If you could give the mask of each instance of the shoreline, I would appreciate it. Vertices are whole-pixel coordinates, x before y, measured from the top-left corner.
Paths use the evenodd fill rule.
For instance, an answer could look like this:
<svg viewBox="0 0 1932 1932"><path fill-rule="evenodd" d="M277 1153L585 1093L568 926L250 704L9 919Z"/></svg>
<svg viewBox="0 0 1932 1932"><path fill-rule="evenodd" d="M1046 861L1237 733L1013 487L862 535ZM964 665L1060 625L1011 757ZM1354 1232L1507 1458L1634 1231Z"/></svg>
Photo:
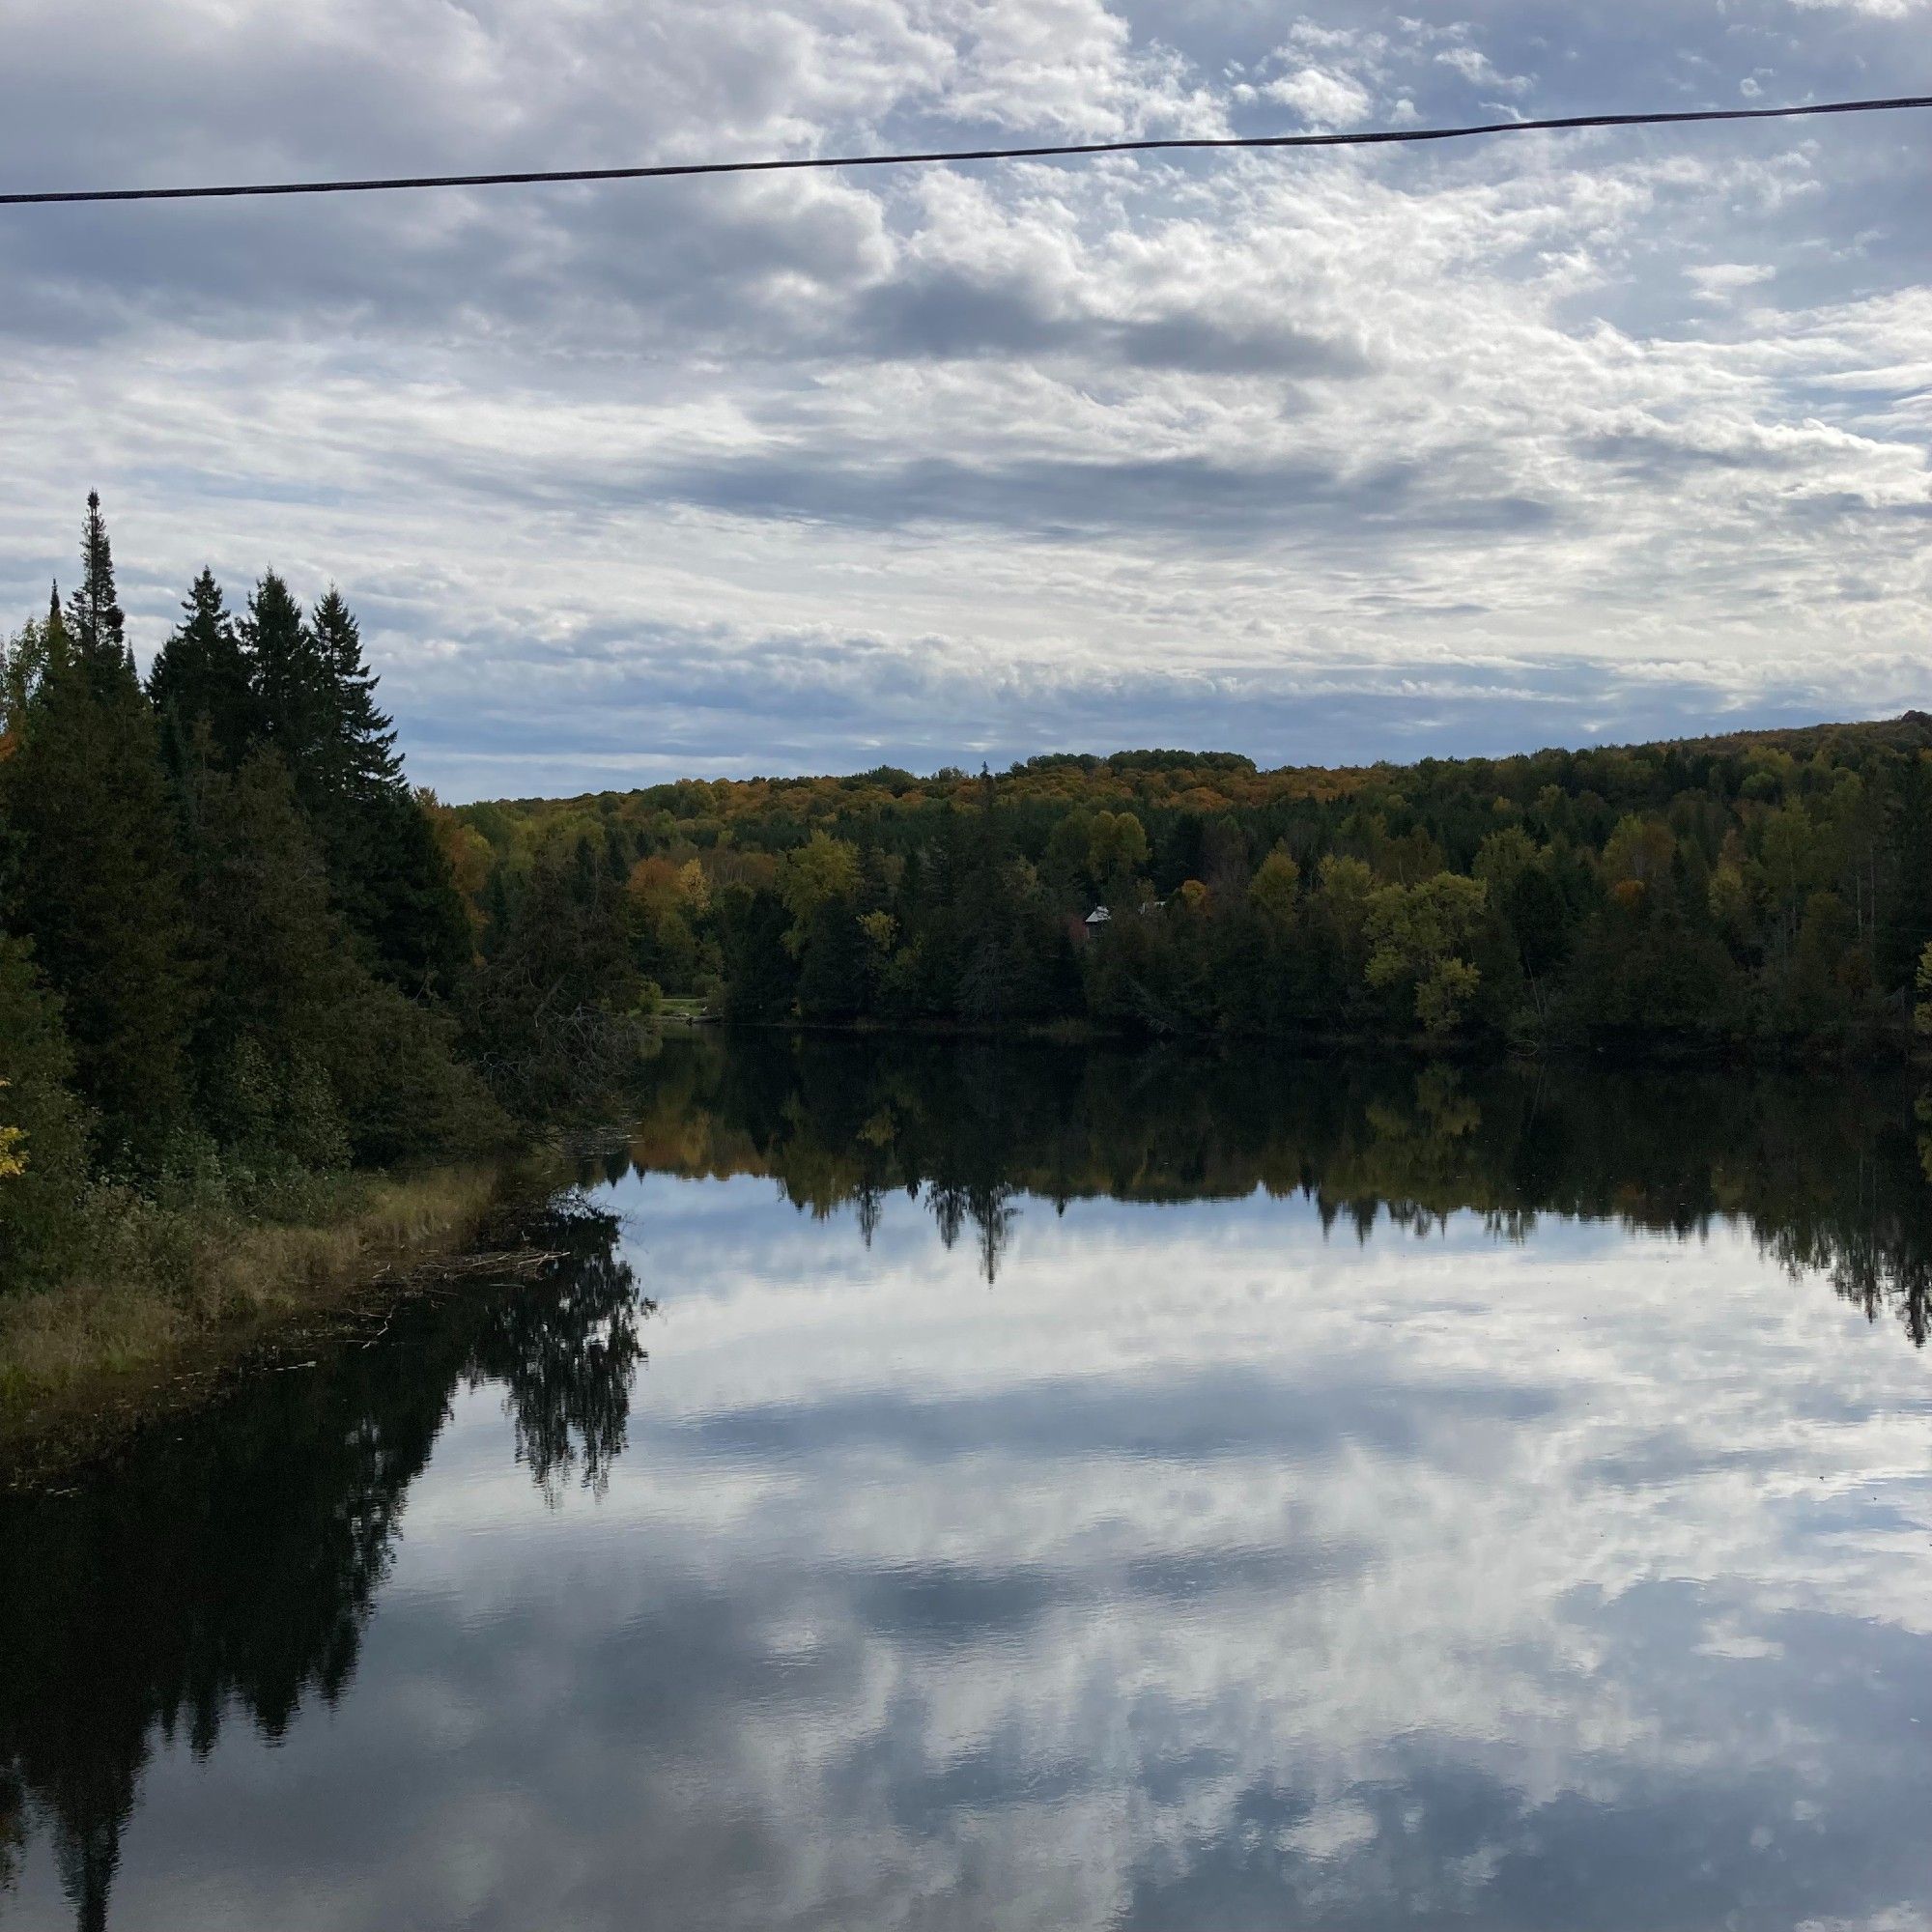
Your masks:
<svg viewBox="0 0 1932 1932"><path fill-rule="evenodd" d="M512 1209L554 1189L563 1178L556 1154L531 1150L487 1162L349 1177L342 1214L294 1223L257 1223L204 1232L191 1291L184 1296L158 1285L77 1281L19 1298L0 1297L0 1490L33 1490L113 1456L168 1417L210 1401L240 1377L271 1371L289 1357L342 1338L359 1319L431 1289L463 1262L491 1253L491 1233Z"/></svg>
<svg viewBox="0 0 1932 1932"><path fill-rule="evenodd" d="M1320 1062L1365 1056L1478 1066L1527 1065L1611 1066L1636 1071L1717 1065L1735 1071L1826 1072L1851 1068L1922 1072L1932 1065L1932 1044L1904 1027L1842 1037L1700 1037L1685 1034L1547 1037L1518 1040L1492 1034L1463 1033L1438 1038L1423 1034L1338 1028L1258 1033L1217 1030L1158 1032L1108 1027L1088 1017L979 1025L949 1018L920 1021L722 1015L704 1022L706 1029L728 1037L733 1033L872 1040L903 1039L991 1046L1051 1046L1157 1051L1170 1049L1260 1051ZM688 1024L670 1031L696 1033L700 1028Z"/></svg>
<svg viewBox="0 0 1932 1932"><path fill-rule="evenodd" d="M499 1234L512 1214L568 1183L569 1148L536 1144L469 1164L370 1172L342 1178L341 1210L292 1222L213 1223L197 1233L194 1275L185 1293L162 1283L80 1281L0 1301L0 1491L35 1490L115 1456L167 1418L211 1402L241 1378L305 1366L295 1358L360 1333L359 1322L482 1270L467 1265L504 1252ZM1700 1067L1796 1075L1885 1067L1904 1077L1923 1068L1923 1055L1839 1043L1833 1051L1769 1052L1738 1042L1654 1042L1641 1054L1573 1044L1531 1049L1469 1037L1451 1042L1344 1035L1250 1039L1223 1035L1131 1036L1079 1022L992 1029L718 1017L701 1026L674 1013L659 1030L659 1039L786 1035L863 1044L897 1040L1022 1050L1045 1047L1211 1055L1259 1046L1313 1063L1370 1057L1472 1066L1624 1065L1632 1073Z"/></svg>

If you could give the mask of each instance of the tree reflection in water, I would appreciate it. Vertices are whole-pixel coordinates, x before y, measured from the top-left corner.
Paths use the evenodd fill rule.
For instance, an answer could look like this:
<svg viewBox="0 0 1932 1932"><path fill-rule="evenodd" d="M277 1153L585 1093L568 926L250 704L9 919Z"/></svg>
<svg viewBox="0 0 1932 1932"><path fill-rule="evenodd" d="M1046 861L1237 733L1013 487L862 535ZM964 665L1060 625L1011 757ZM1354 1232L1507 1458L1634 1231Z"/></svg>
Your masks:
<svg viewBox="0 0 1932 1932"><path fill-rule="evenodd" d="M521 1459L550 1495L575 1470L597 1489L621 1450L649 1303L618 1251L616 1219L572 1195L528 1219L522 1239L559 1256L531 1280L405 1305L378 1347L345 1343L309 1369L265 1375L210 1412L139 1443L123 1465L70 1495L10 1498L0 1512L0 1878L29 1821L48 1831L80 1927L102 1928L122 1833L135 1804L138 1779L157 1738L205 1757L238 1709L269 1739L281 1737L306 1703L333 1704L349 1681L374 1600L387 1575L410 1486L425 1465L459 1387L501 1382Z"/></svg>
<svg viewBox="0 0 1932 1932"><path fill-rule="evenodd" d="M1458 1212L1477 1212L1500 1237L1526 1239L1543 1214L1616 1222L1631 1230L1690 1237L1728 1218L1747 1226L1765 1251L1794 1272L1821 1272L1874 1320L1889 1316L1920 1346L1932 1325L1932 1123L1920 1137L1910 1090L1895 1078L1740 1073L1718 1067L1604 1073L1587 1065L1466 1068L1377 1059L1313 1064L1244 1053L969 1045L818 1037L793 1041L699 1039L668 1047L630 1144L633 1169L696 1177L768 1176L801 1210L822 1219L849 1208L868 1244L889 1193L922 1194L949 1248L972 1234L986 1280L995 1281L1026 1196L1061 1208L1083 1198L1168 1201L1301 1195L1365 1241L1378 1224L1428 1236Z"/></svg>
<svg viewBox="0 0 1932 1932"><path fill-rule="evenodd" d="M627 1150L585 1166L585 1187L635 1173L768 1177L804 1213L847 1214L867 1242L893 1192L923 1198L946 1243L973 1240L985 1280L998 1281L1027 1199L1057 1210L1083 1197L1167 1201L1305 1195L1327 1227L1421 1236L1472 1210L1501 1237L1523 1239L1545 1212L1686 1236L1732 1216L1791 1269L1824 1272L1842 1295L1923 1344L1932 1301L1932 1205L1908 1093L1877 1083L1690 1071L1650 1075L1337 1062L1316 1065L1230 1055L867 1041L696 1038L663 1051ZM376 1347L341 1346L309 1371L263 1376L211 1411L142 1443L121 1468L72 1493L0 1503L0 1887L8 1882L30 1829L49 1834L81 1926L103 1927L122 1835L157 1740L207 1754L236 1713L274 1739L309 1705L333 1703L349 1681L408 1499L461 1389L500 1384L518 1457L554 1504L576 1483L600 1495L623 1452L650 1303L619 1252L617 1222L575 1193L529 1219L522 1238L557 1256L534 1279L407 1305Z"/></svg>

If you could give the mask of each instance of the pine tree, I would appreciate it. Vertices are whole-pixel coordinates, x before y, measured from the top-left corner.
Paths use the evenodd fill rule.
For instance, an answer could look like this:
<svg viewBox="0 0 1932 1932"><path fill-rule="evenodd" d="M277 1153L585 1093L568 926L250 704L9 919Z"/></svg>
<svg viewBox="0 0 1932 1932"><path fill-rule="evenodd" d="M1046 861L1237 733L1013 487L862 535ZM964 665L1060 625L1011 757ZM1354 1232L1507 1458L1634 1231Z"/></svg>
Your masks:
<svg viewBox="0 0 1932 1932"><path fill-rule="evenodd" d="M377 679L366 664L357 622L333 585L313 611L306 632L320 692L321 737L308 774L297 771L298 789L323 841L338 899L378 973L412 995L450 993L469 968L473 943L469 919L445 854L425 810L404 781L392 722L376 703Z"/></svg>
<svg viewBox="0 0 1932 1932"><path fill-rule="evenodd" d="M83 588L71 601L27 706L18 750L0 766L0 787L13 843L13 880L5 917L12 931L33 941L40 969L64 1006L80 1094L100 1115L104 1144L148 1160L183 1115L185 1096L184 1051L192 1016L193 992L186 960L181 857L152 713L135 674L115 598L106 538L96 502L90 504Z"/></svg>
<svg viewBox="0 0 1932 1932"><path fill-rule="evenodd" d="M328 698L322 779L330 795L357 799L402 788L401 762L394 750L395 734L391 720L378 708L374 695L378 681L364 661L358 624L333 584L312 612L310 638Z"/></svg>
<svg viewBox="0 0 1932 1932"><path fill-rule="evenodd" d="M325 1069L363 980L329 901L326 872L280 759L263 750L232 776L203 758L190 769L186 816L196 829L190 873L190 903L205 993L195 1042L204 1119L221 1142L252 1159L283 1153L309 1167L327 1168L340 1159L342 1123Z"/></svg>
<svg viewBox="0 0 1932 1932"><path fill-rule="evenodd" d="M259 581L239 629L255 695L260 740L279 754L293 781L299 801L312 817L320 817L327 796L325 767L332 706L328 679L311 633L286 582L271 569Z"/></svg>
<svg viewBox="0 0 1932 1932"><path fill-rule="evenodd" d="M466 905L430 817L413 794L399 785L358 803L348 815L348 836L333 848L341 902L377 973L409 994L447 997L463 982L471 962L474 938Z"/></svg>
<svg viewBox="0 0 1932 1932"><path fill-rule="evenodd" d="M125 666L131 670L132 661L125 634L125 617L118 599L112 556L98 492L90 492L83 536L81 583L69 602L66 624L77 655L90 666L109 670Z"/></svg>
<svg viewBox="0 0 1932 1932"><path fill-rule="evenodd" d="M206 724L219 768L234 771L246 756L259 725L249 663L212 570L203 569L184 603L182 620L164 644L149 675L148 692L158 718L165 755L177 775L184 773L199 728Z"/></svg>
<svg viewBox="0 0 1932 1932"><path fill-rule="evenodd" d="M447 1024L377 980L356 952L330 896L324 858L278 756L263 750L233 775L201 767L192 815L200 831L192 881L192 907L208 993L195 1044L206 1121L222 1144L257 1167L288 1160L313 1170L337 1165L349 1155L392 1159L409 1152L444 1151L484 1143L500 1131L500 1119L474 1077L456 1064Z"/></svg>

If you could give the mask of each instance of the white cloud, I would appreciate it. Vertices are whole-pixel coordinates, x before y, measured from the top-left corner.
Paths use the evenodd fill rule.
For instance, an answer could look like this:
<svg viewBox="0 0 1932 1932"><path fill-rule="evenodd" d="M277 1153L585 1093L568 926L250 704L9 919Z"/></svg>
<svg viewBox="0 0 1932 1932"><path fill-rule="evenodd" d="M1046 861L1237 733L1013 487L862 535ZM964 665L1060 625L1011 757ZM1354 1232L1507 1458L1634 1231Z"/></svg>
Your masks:
<svg viewBox="0 0 1932 1932"><path fill-rule="evenodd" d="M1449 47L1435 55L1437 62L1452 69L1471 85L1518 95L1525 92L1534 84L1528 75L1504 75L1484 53L1470 45Z"/></svg>
<svg viewBox="0 0 1932 1932"><path fill-rule="evenodd" d="M68 563L76 502L103 488L146 648L202 560L242 579L271 559L359 596L424 775L471 790L513 754L567 786L582 766L860 761L957 725L1018 753L1094 731L1143 738L1179 709L1205 736L1272 757L1336 741L1318 722L1292 737L1290 695L1321 690L1353 754L1403 749L1424 723L1540 740L1656 712L1649 666L1715 666L1686 703L1822 705L1922 699L1932 322L1917 268L1932 239L1894 161L1899 128L1838 124L1676 139L1517 137L1483 149L1032 166L445 197L19 215L0 219L10 489L0 509L0 598L23 615ZM292 26L262 0L177 13L20 0L0 82L0 168L10 180L206 177L790 151L1280 125L1449 118L1551 59L1503 25L1406 22L1362 7L1287 24L1208 6L1148 25L1096 0L724 0L710 8L328 3ZM1639 0L1616 17L1576 16L1573 43L1601 30L1588 104L1618 104ZM758 674L683 701L666 688L695 640ZM1736 22L1705 49L1733 72L1789 59L1778 36ZM540 674L558 696L540 745L514 737L512 694ZM1869 19L1819 36L1875 63L1911 32ZM828 693L773 714L768 691Z"/></svg>
<svg viewBox="0 0 1932 1932"><path fill-rule="evenodd" d="M1898 20L1906 18L1923 10L1928 0L1790 0L1790 4L1802 11L1815 12L1822 11L1852 12L1877 20Z"/></svg>
<svg viewBox="0 0 1932 1932"><path fill-rule="evenodd" d="M1764 264L1710 264L1687 267L1683 273L1697 289L1700 299L1711 301L1727 301L1740 293L1775 278L1776 269Z"/></svg>
<svg viewBox="0 0 1932 1932"><path fill-rule="evenodd" d="M1294 73L1271 80L1261 91L1268 98L1293 107L1309 124L1326 128L1348 128L1369 120L1374 106L1373 97L1358 83L1345 75L1306 66Z"/></svg>

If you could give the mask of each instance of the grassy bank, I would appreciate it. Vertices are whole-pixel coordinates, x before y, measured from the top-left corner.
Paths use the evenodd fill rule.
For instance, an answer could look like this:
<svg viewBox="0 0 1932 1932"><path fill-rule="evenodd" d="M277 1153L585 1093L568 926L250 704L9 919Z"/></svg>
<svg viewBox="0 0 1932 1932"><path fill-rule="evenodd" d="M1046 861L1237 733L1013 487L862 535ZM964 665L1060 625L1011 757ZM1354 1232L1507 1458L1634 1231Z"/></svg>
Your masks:
<svg viewBox="0 0 1932 1932"><path fill-rule="evenodd" d="M506 1201L544 1188L554 1178L538 1156L409 1172L352 1176L309 1183L270 1217L201 1206L165 1207L129 1197L117 1217L113 1239L73 1278L41 1293L0 1297L0 1470L14 1478L38 1475L105 1448L156 1415L204 1395L220 1378L253 1357L296 1347L379 1296L394 1297L411 1273L464 1251Z"/></svg>

